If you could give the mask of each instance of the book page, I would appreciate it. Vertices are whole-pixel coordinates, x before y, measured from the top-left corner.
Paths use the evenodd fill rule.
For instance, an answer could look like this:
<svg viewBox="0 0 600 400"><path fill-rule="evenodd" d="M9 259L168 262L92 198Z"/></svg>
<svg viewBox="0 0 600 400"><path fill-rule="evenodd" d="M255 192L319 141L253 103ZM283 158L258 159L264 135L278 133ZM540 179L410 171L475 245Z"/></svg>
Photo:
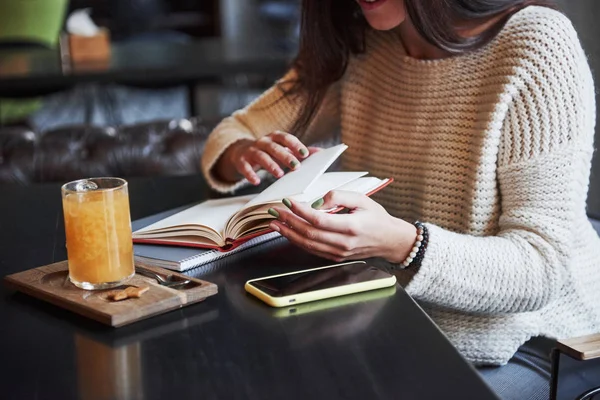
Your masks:
<svg viewBox="0 0 600 400"><path fill-rule="evenodd" d="M337 189L338 190L348 191L353 192L359 193L367 195L372 192L377 190L382 187L387 185L390 179L381 179L374 177L361 177L342 186ZM329 212L334 209L321 209L321 211Z"/></svg>
<svg viewBox="0 0 600 400"><path fill-rule="evenodd" d="M267 203L273 201L281 201L284 197L288 197L305 192L331 165L347 148L346 144L342 144L326 149L313 154L303 161L298 169L290 172L280 178L249 202L244 208L251 207L255 205Z"/></svg>
<svg viewBox="0 0 600 400"><path fill-rule="evenodd" d="M363 194L368 194L387 184L389 179L381 179L374 177L363 177L367 173L361 172L332 172L323 174L323 182L314 184L306 193L295 196L290 196L291 199L307 203L311 203L315 200L322 197L331 190L341 190L350 191ZM250 224L267 227L271 220L274 219L267 211L274 203L256 206L251 209L245 209L243 212L236 216L235 221L230 221L225 232L226 237L236 239L247 234L246 227ZM332 209L323 209L319 211L330 212ZM280 204L279 200L276 204Z"/></svg>
<svg viewBox="0 0 600 400"><path fill-rule="evenodd" d="M348 191L366 194L386 183L389 179L380 179L376 177L364 177L352 181L339 187L338 190Z"/></svg>
<svg viewBox="0 0 600 400"><path fill-rule="evenodd" d="M204 240L207 240L213 243L219 244L224 242L224 241L220 234L216 233L211 229L205 229L196 228L198 229L186 230L185 229L174 231L162 231L155 233L146 233L140 234L136 238L143 239L167 239L175 237L200 237Z"/></svg>
<svg viewBox="0 0 600 400"><path fill-rule="evenodd" d="M224 241L216 242L201 236L176 236L174 237L169 237L163 238L158 242L162 245L166 244L173 245L177 245L194 247L198 246L204 248L212 248L221 247L226 244Z"/></svg>
<svg viewBox="0 0 600 400"><path fill-rule="evenodd" d="M157 233L163 230L176 227L189 227L194 225L202 227L207 227L222 236L227 220L256 195L246 195L206 201L164 219L134 232L133 237L142 238L148 233Z"/></svg>
<svg viewBox="0 0 600 400"><path fill-rule="evenodd" d="M288 198L301 202L310 203L322 197L330 191L340 188L358 179L367 174L367 172L328 172L319 177L312 185L302 193L291 196Z"/></svg>

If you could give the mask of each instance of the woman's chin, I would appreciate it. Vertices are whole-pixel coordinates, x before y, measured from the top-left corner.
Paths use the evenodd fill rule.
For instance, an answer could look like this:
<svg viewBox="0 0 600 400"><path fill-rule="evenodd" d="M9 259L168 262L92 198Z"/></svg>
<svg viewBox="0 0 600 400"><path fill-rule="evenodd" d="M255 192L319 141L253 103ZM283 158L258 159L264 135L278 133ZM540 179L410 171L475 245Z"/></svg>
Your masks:
<svg viewBox="0 0 600 400"><path fill-rule="evenodd" d="M393 29L399 26L406 18L406 10L404 0L377 0L373 1L367 0L356 0L361 8L364 16L371 27L376 30L384 31Z"/></svg>
<svg viewBox="0 0 600 400"><path fill-rule="evenodd" d="M369 25L376 30L382 31L386 31L391 30L399 26L405 20L404 16L400 17L389 16L387 17L379 17L372 16L374 17L365 16Z"/></svg>

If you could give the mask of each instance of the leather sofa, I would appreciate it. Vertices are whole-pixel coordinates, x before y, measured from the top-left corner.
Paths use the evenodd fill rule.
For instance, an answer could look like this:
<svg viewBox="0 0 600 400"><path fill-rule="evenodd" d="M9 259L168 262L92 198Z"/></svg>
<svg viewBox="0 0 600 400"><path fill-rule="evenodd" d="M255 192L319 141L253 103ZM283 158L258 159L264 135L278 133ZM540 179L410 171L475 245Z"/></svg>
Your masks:
<svg viewBox="0 0 600 400"><path fill-rule="evenodd" d="M10 127L0 128L0 183L13 183L28 184L46 182L68 181L91 176L117 176L122 177L195 174L200 172L200 159L206 138L218 121L207 121L197 118L147 123L121 127L72 126L40 133L23 127Z"/></svg>

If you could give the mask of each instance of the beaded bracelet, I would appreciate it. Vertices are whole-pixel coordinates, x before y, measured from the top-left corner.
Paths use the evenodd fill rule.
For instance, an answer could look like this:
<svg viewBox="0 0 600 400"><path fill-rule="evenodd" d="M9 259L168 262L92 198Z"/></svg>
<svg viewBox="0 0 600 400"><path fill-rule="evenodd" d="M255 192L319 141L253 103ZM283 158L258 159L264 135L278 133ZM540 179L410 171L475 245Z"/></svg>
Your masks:
<svg viewBox="0 0 600 400"><path fill-rule="evenodd" d="M399 268L404 269L410 267L416 266L420 266L423 260L425 252L427 248L429 236L427 227L422 223L417 220L414 224L417 229L417 237L413 247L410 253L404 261L398 265Z"/></svg>

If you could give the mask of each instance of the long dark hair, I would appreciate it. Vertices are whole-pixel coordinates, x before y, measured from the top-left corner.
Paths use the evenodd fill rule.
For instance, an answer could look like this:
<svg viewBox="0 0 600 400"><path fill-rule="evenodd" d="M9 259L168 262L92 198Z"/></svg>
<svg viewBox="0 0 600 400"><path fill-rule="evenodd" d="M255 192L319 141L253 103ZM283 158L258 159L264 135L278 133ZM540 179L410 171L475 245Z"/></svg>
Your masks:
<svg viewBox="0 0 600 400"><path fill-rule="evenodd" d="M365 35L368 25L357 3L353 0L302 0L300 47L292 66L297 71L297 78L292 82L284 82L286 96L301 96L305 104L291 132L299 135L306 129L323 100L328 88L343 76L351 56L362 53L365 48ZM404 0L407 13L420 35L431 44L452 54L458 54L479 48L490 42L498 33L511 15L530 5L537 5L556 8L552 0ZM456 21L482 21L499 15L504 15L496 24L477 36L466 38L458 34Z"/></svg>

